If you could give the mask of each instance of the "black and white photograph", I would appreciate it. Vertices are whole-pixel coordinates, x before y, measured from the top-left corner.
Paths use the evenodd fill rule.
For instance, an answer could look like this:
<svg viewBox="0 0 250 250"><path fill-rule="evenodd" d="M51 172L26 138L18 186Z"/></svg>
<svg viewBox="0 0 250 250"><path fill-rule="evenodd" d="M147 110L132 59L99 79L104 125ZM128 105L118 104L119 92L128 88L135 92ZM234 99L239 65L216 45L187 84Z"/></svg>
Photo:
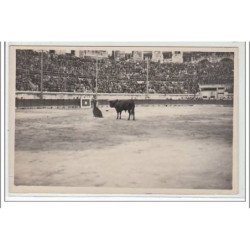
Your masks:
<svg viewBox="0 0 250 250"><path fill-rule="evenodd" d="M239 193L239 135L238 131L239 73L239 47L173 46L101 46L41 45L34 45L9 45L9 114L10 118L8 184L10 194L21 194L30 193L41 194L66 193L88 195L94 194L109 195L235 195Z"/></svg>
<svg viewBox="0 0 250 250"><path fill-rule="evenodd" d="M2 0L1 4L0 27L1 56L0 65L1 86L0 93L1 124L0 189L0 249L37 250L57 249L116 250L166 250L218 250L250 249L249 236L250 227L249 146L249 74L250 70L249 1L210 1L186 0L174 1L120 1L110 0L62 1Z"/></svg>

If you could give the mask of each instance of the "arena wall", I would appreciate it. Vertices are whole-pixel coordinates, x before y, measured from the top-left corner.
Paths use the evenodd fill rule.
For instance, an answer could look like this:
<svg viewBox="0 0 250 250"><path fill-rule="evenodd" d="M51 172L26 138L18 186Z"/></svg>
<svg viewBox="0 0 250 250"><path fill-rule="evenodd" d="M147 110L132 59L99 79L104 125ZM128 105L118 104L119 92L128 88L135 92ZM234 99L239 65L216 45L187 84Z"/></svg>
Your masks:
<svg viewBox="0 0 250 250"><path fill-rule="evenodd" d="M20 91L16 91L16 108L50 108L57 107L66 108L64 107L73 108L78 108L91 107L91 101L95 93L86 93L64 92L44 92ZM137 105L183 105L206 104L215 104L232 105L234 101L230 100L203 100L200 98L196 97L192 94L150 94L146 96L145 94L118 93L117 93L98 93L97 100L98 98L98 105L109 105L109 100L120 99L134 99Z"/></svg>
<svg viewBox="0 0 250 250"><path fill-rule="evenodd" d="M42 99L55 99L69 99L92 98L94 94L94 93L71 92L45 92L41 93L40 91L16 91L16 98L21 99ZM104 98L113 99L126 99L130 98L135 99L164 99L168 98L169 99L182 99L191 98L195 95L191 94L149 94L148 93L147 98L145 94L135 93L98 93L98 98L101 99L106 99Z"/></svg>

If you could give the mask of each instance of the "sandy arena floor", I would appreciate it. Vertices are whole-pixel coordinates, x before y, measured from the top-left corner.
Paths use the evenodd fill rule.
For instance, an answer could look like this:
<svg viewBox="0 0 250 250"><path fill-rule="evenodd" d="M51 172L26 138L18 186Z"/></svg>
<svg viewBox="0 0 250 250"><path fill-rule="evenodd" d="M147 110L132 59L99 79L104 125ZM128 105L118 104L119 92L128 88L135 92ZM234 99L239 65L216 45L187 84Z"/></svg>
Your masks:
<svg viewBox="0 0 250 250"><path fill-rule="evenodd" d="M213 105L174 107L136 107L136 120L127 121L127 114L123 113L123 120L116 120L115 110L105 107L101 107L104 117L103 119L93 118L91 109L76 109L66 110L52 109L20 110L16 111L15 180L15 185L54 186L90 187L163 188L227 189L231 189L232 175L232 120L233 108Z"/></svg>

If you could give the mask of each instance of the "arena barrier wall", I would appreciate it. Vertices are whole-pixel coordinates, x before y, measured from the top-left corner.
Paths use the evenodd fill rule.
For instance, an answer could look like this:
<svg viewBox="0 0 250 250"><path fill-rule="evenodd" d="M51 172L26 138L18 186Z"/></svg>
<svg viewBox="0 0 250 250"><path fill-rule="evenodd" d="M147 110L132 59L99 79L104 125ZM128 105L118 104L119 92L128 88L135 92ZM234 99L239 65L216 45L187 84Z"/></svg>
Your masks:
<svg viewBox="0 0 250 250"><path fill-rule="evenodd" d="M162 100L158 99L135 99L135 104L141 106L161 105L168 106L175 105L201 105L205 104L210 105L208 104L219 105L233 105L233 101L231 100L201 100L203 99L195 100L185 100L177 99L179 100L163 99ZM109 105L109 100L106 100L98 99L98 104L99 106L103 105L104 106Z"/></svg>
<svg viewBox="0 0 250 250"><path fill-rule="evenodd" d="M16 107L19 108L36 108L51 107L55 107L53 106L60 107L70 107L74 108L80 107L80 99L20 99L16 98Z"/></svg>
<svg viewBox="0 0 250 250"><path fill-rule="evenodd" d="M55 107L60 108L78 108L91 107L92 105L91 101L93 97L94 93L77 93L71 92L60 93L54 92L46 92L41 95L41 92L21 91L16 91L16 108L51 108ZM97 98L98 100L98 105L103 106L109 106L109 100L120 99L134 99L136 105L141 105L145 106L150 105L189 105L204 104L227 105L233 105L233 100L206 100L195 98L194 99L194 95L186 94L174 94L170 95L158 94L151 94L147 96L144 94L103 93L102 93L98 94Z"/></svg>

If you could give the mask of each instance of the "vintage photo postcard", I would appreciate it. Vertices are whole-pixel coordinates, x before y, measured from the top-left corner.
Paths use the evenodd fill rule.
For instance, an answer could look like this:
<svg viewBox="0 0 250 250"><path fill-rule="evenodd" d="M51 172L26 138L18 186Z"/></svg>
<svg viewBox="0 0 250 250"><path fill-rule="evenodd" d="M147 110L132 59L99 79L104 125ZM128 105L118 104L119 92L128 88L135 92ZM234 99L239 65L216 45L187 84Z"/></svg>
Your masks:
<svg viewBox="0 0 250 250"><path fill-rule="evenodd" d="M6 52L6 200L37 200L48 197L54 200L66 199L91 200L154 200L165 201L173 199L180 200L206 199L213 200L223 199L245 200L245 44L233 42L225 43L182 43L56 43L7 43Z"/></svg>

